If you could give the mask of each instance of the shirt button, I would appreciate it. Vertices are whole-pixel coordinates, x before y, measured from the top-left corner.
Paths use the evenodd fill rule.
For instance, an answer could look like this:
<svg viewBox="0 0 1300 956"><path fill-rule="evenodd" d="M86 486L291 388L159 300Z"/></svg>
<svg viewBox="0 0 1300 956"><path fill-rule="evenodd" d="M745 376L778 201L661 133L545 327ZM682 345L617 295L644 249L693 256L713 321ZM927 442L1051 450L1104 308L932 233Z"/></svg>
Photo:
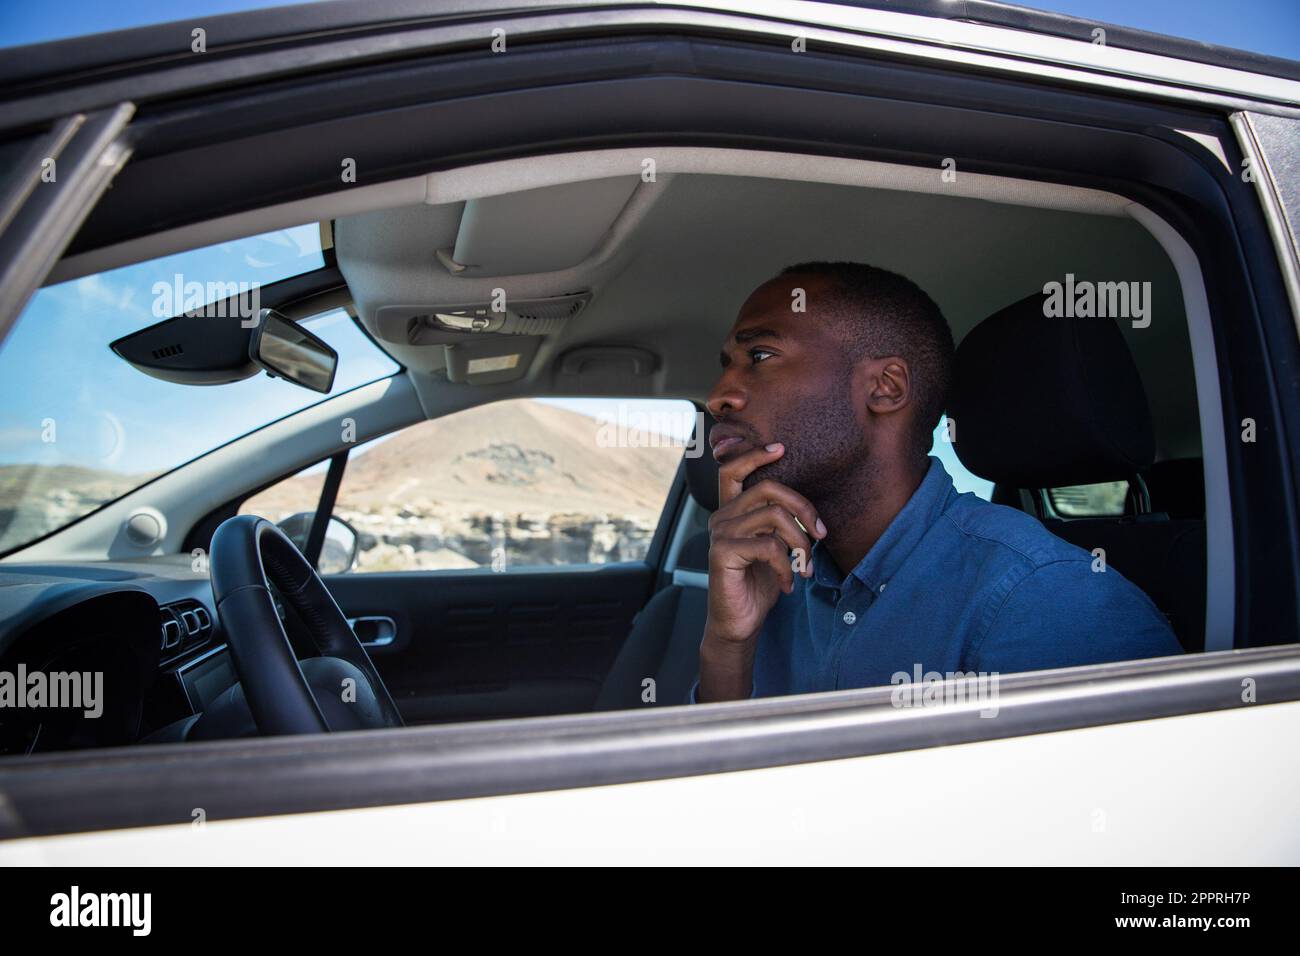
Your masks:
<svg viewBox="0 0 1300 956"><path fill-rule="evenodd" d="M879 592L883 593L883 592L886 588L886 584L882 583L879 587Z"/></svg>
<svg viewBox="0 0 1300 956"><path fill-rule="evenodd" d="M845 624L851 626L856 622L856 613L849 611L844 614L842 619Z"/></svg>

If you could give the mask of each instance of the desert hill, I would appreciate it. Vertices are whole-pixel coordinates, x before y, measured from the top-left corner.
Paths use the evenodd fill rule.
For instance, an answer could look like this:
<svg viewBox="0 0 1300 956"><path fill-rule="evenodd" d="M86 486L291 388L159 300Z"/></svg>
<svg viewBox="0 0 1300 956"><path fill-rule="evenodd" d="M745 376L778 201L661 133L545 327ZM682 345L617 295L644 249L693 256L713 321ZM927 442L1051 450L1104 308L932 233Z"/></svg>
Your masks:
<svg viewBox="0 0 1300 956"><path fill-rule="evenodd" d="M474 566L489 563L494 547L508 553L510 561L542 564L627 559L643 556L683 451L661 435L644 433L635 439L638 447L603 447L618 436L615 429L579 413L532 400L495 403L413 426L350 456L335 512L362 532L362 565L430 567ZM279 520L316 500L323 479L319 472L290 479L249 500L243 509Z"/></svg>

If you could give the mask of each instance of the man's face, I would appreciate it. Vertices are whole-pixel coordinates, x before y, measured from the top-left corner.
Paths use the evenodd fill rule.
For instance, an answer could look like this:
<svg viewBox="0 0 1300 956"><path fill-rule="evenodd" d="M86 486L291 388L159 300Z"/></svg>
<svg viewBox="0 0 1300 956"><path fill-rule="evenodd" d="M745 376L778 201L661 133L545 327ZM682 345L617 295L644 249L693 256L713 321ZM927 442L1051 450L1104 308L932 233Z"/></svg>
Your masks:
<svg viewBox="0 0 1300 956"><path fill-rule="evenodd" d="M747 488L764 479L776 480L815 501L845 472L860 465L868 451L853 385L852 362L826 318L829 293L824 277L793 274L776 278L757 288L744 303L721 352L722 374L709 395L707 406L718 423L711 432L714 456L720 463L753 448L780 441L786 448L781 458L752 472L743 484ZM803 289L807 311L797 313L793 308L796 290Z"/></svg>

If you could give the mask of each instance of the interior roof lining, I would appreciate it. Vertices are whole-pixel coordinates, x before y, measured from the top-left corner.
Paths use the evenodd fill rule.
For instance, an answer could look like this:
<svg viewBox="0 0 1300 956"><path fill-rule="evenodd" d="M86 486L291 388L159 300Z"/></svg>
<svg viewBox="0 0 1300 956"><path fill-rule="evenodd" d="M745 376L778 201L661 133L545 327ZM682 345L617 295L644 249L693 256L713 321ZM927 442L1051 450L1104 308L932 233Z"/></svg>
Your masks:
<svg viewBox="0 0 1300 956"><path fill-rule="evenodd" d="M1126 218L1130 200L1109 192L1084 187L968 172L955 165L946 179L944 166L926 167L847 158L772 151L680 146L648 146L537 155L465 166L369 186L358 186L310 199L275 205L166 231L65 258L51 271L46 284L58 283L131 264L275 230L357 214L419 204L440 205L537 188L626 175L642 176L645 160L654 160L654 175L690 173L768 178L962 197L998 203Z"/></svg>

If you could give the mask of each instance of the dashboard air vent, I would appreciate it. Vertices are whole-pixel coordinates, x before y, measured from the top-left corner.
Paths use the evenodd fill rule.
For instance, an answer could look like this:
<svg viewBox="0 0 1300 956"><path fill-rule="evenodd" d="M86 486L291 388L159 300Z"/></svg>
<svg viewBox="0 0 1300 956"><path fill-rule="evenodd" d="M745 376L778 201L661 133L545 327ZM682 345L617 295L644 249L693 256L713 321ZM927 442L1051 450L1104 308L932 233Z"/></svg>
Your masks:
<svg viewBox="0 0 1300 956"><path fill-rule="evenodd" d="M196 600L185 600L161 607L163 626L162 648L165 658L177 656L207 642L212 635L213 623L211 615L207 608Z"/></svg>

